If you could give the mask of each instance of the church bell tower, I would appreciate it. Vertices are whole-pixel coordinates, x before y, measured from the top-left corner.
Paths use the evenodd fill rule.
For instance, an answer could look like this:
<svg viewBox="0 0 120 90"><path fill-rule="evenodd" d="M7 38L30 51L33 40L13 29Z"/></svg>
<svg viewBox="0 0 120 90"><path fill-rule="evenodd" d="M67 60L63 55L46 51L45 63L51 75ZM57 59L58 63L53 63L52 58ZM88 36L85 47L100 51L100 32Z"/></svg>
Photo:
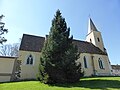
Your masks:
<svg viewBox="0 0 120 90"><path fill-rule="evenodd" d="M99 31L98 31L91 18L89 18L88 27L88 33L86 39L87 42L91 42L93 44L97 47L100 48L103 52L107 52L106 51L104 47L104 44L102 38L101 32Z"/></svg>

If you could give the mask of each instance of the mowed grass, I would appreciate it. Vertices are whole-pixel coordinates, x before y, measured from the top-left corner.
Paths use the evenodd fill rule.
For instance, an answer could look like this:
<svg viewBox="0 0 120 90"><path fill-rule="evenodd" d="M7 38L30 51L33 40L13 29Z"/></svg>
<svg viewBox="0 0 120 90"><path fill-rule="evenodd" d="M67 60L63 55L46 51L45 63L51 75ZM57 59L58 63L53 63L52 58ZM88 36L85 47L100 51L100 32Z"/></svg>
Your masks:
<svg viewBox="0 0 120 90"><path fill-rule="evenodd" d="M90 89L95 90L120 90L120 77L97 77L93 78L82 78L80 82L72 84L58 84L50 85L41 83L38 81L28 81L16 82L4 83L0 83L0 90L92 90Z"/></svg>

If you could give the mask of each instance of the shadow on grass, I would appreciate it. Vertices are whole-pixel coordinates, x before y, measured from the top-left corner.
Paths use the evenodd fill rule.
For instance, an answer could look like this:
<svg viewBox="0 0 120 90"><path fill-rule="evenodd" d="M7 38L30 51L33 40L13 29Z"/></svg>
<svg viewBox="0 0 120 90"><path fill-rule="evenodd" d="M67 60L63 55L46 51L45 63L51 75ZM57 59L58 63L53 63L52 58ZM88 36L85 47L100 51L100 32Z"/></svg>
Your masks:
<svg viewBox="0 0 120 90"><path fill-rule="evenodd" d="M114 80L103 80L97 79L95 80L83 80L77 83L71 84L59 84L49 85L51 86L55 86L62 87L71 88L74 87L72 88L77 87L85 88L96 89L105 89L109 88L120 89L120 81Z"/></svg>
<svg viewBox="0 0 120 90"><path fill-rule="evenodd" d="M118 80L106 80L98 79L94 79L92 80L81 80L81 81L77 83L67 84L49 84L49 86L54 86L68 88L73 88L71 87L75 88L73 87L83 88L96 89L103 89L107 90L109 88L119 89L118 90L120 89L120 81ZM24 80L22 81L14 81L17 82L24 82L33 81L37 81L35 80ZM15 83L13 82L3 82L5 83L0 83L0 84L11 83Z"/></svg>

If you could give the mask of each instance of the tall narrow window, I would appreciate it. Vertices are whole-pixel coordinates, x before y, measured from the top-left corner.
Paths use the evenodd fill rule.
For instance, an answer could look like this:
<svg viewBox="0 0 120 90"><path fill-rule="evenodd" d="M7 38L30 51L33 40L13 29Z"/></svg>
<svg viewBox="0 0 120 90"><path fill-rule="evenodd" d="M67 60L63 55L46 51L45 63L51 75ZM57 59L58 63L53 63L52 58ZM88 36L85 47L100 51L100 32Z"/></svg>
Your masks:
<svg viewBox="0 0 120 90"><path fill-rule="evenodd" d="M97 38L98 42L100 42L100 40L101 39Z"/></svg>
<svg viewBox="0 0 120 90"><path fill-rule="evenodd" d="M84 67L87 68L87 63L85 55L84 58Z"/></svg>
<svg viewBox="0 0 120 90"><path fill-rule="evenodd" d="M92 42L92 40L90 39L91 44Z"/></svg>
<svg viewBox="0 0 120 90"><path fill-rule="evenodd" d="M100 69L104 69L102 59L101 61L100 57L98 61Z"/></svg>
<svg viewBox="0 0 120 90"><path fill-rule="evenodd" d="M31 64L32 66L33 62L33 58L31 54L30 54L27 59L27 63L25 64Z"/></svg>

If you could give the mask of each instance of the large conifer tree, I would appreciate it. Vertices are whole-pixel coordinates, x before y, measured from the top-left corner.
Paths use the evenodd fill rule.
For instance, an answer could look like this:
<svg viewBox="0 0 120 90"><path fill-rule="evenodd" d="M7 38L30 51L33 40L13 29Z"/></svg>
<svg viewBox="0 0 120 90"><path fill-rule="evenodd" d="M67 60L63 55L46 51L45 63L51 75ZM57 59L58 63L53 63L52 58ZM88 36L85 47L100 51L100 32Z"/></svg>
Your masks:
<svg viewBox="0 0 120 90"><path fill-rule="evenodd" d="M79 54L76 46L73 45L72 40L73 42L73 37L69 37L70 35L70 28L67 28L67 25L64 18L61 15L60 10L57 10L56 14L53 20L52 21L52 26L50 30L49 34L44 44L44 46L42 50L41 55L39 69L39 75L38 79L43 82L46 83L71 83L79 81L81 72L80 64L76 63L76 61L79 57Z"/></svg>

